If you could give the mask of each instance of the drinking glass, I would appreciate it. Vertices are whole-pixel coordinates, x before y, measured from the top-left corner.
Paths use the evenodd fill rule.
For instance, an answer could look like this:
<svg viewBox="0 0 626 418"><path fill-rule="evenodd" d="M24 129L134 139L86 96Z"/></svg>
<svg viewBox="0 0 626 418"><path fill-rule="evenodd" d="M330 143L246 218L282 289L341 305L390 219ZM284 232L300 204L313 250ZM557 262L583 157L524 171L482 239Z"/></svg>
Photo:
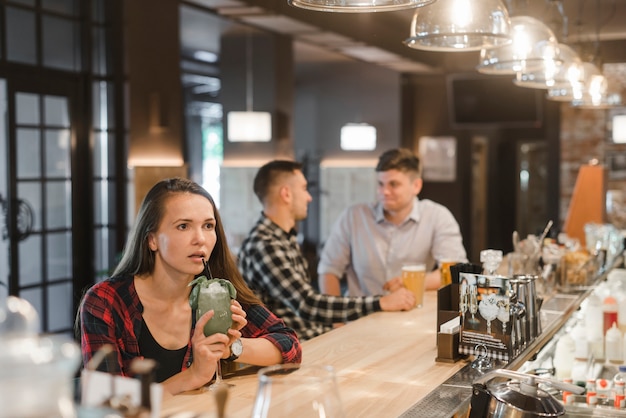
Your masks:
<svg viewBox="0 0 626 418"><path fill-rule="evenodd" d="M423 264L417 264L413 265L406 265L402 267L401 276L404 287L405 287L413 293L415 297L415 306L419 308L423 307L423 301L425 289L425 282L426 266Z"/></svg>
<svg viewBox="0 0 626 418"><path fill-rule="evenodd" d="M214 315L207 323L204 328L204 334L207 336L217 333L222 333L226 334L232 323L232 314L230 309L231 303L230 293L222 287L223 291L211 291L212 287L201 287L198 299L197 318L199 318L205 313L211 310L214 310ZM224 384L221 374L221 360L217 361L215 382L209 386L209 389L215 389L216 385Z"/></svg>
<svg viewBox="0 0 626 418"><path fill-rule="evenodd" d="M451 274L450 267L459 263L459 261L452 259L444 259L440 261L441 288L442 287L446 286L452 283L452 279Z"/></svg>
<svg viewBox="0 0 626 418"><path fill-rule="evenodd" d="M282 418L287 417L310 418L344 418L344 414L333 367L318 365L301 366L296 364L281 364L262 368L258 373L258 387L252 413L252 418Z"/></svg>

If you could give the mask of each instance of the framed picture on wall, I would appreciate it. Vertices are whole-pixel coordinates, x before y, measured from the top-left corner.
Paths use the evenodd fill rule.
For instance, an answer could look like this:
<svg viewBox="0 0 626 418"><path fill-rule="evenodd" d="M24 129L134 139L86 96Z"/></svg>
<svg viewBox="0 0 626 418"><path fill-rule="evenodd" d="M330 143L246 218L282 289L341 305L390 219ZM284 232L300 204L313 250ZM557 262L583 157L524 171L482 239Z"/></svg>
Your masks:
<svg viewBox="0 0 626 418"><path fill-rule="evenodd" d="M444 182L454 182L456 179L456 151L457 145L456 138L447 136L436 137L424 136L419 139L418 149L420 161L422 165L422 177L425 181Z"/></svg>
<svg viewBox="0 0 626 418"><path fill-rule="evenodd" d="M606 155L606 163L608 174L609 179L614 180L626 180L626 152L613 152Z"/></svg>
<svg viewBox="0 0 626 418"><path fill-rule="evenodd" d="M626 107L617 107L609 110L607 116L607 142L611 144L626 144Z"/></svg>

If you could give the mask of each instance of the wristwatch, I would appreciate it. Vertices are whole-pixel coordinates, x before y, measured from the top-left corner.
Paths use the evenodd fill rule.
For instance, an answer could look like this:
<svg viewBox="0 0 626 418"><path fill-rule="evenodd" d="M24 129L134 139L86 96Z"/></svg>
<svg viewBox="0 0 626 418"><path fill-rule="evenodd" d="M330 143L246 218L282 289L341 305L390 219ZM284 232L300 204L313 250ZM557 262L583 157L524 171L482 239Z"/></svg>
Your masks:
<svg viewBox="0 0 626 418"><path fill-rule="evenodd" d="M227 361L233 361L237 360L242 353L243 349L243 347L241 339L237 339L231 344L230 348L231 354L226 360Z"/></svg>

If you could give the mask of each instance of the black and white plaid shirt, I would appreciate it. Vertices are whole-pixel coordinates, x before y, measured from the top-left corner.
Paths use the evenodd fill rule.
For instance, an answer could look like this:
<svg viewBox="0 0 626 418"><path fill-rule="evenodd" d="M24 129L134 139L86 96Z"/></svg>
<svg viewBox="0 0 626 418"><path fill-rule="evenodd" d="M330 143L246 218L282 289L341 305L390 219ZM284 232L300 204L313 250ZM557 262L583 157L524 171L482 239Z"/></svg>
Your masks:
<svg viewBox="0 0 626 418"><path fill-rule="evenodd" d="M287 326L295 330L301 340L306 340L333 329L332 324L350 321L380 310L380 296L352 297L329 296L321 294L312 287L307 268L307 264L297 241L295 231L286 232L263 214L242 244L238 261L239 268L245 280L274 314L283 319Z"/></svg>

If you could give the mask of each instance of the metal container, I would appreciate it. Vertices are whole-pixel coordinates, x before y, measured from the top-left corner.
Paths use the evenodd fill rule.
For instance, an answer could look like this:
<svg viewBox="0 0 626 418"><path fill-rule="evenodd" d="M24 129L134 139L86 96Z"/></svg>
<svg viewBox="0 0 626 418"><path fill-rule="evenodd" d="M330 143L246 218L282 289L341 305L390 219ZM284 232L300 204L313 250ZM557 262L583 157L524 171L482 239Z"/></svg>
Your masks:
<svg viewBox="0 0 626 418"><path fill-rule="evenodd" d="M516 275L510 281L513 292L517 295L518 301L524 305L525 309L525 315L520 318L520 327L521 334L520 337L523 346L533 341L541 332L539 316L539 307L536 289L536 281L538 276L534 275Z"/></svg>
<svg viewBox="0 0 626 418"><path fill-rule="evenodd" d="M584 388L546 378L503 369L498 369L488 373L474 381L469 418L544 418L561 416L565 414L565 409L562 404L546 391L538 388L539 383L545 384L561 390L567 390L576 394L584 393ZM487 385L489 381L499 377L514 379L509 381Z"/></svg>

